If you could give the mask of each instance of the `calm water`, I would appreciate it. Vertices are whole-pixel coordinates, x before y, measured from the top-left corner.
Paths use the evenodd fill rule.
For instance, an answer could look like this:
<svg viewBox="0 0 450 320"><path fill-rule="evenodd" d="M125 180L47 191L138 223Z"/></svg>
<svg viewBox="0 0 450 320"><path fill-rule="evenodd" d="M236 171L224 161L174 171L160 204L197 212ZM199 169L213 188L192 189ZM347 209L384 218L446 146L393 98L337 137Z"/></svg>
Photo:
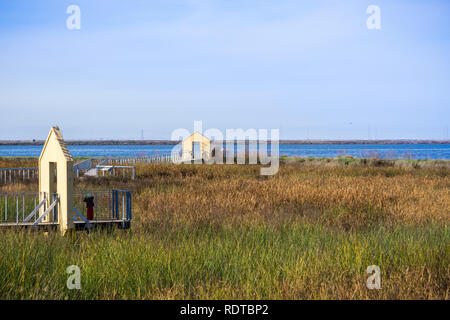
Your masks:
<svg viewBox="0 0 450 320"><path fill-rule="evenodd" d="M307 145L299 144L280 145L280 155L295 156L328 157L334 157L345 154L360 158L365 157L370 157L375 153L381 158L398 158L421 159L450 159L450 144L353 144L330 145L316 144ZM132 157L137 156L165 154L170 153L173 147L170 145L119 145L115 146L89 145L78 146L72 145L68 147L73 157ZM36 157L40 155L42 146L0 146L0 156L25 156Z"/></svg>

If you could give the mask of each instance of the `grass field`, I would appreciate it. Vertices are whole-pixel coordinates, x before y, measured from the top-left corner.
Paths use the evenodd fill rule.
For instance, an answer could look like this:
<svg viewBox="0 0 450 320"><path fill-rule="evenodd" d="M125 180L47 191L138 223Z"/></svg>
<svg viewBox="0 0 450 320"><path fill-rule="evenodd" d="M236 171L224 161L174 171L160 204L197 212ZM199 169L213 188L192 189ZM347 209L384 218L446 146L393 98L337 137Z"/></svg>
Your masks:
<svg viewBox="0 0 450 320"><path fill-rule="evenodd" d="M7 231L0 232L0 299L275 299L450 299L450 183L448 162L431 163L411 161L400 163L374 161L285 159L277 175L267 177L259 176L259 166L239 165L177 165L159 164L137 165L137 180L116 178L86 179L75 182L76 190L103 190L117 188L133 190L134 217L131 230L80 232L64 237L55 232L48 233ZM381 290L366 289L366 267L377 264L381 269ZM68 290L66 268L74 264L81 268L81 290ZM21 191L38 189L36 183L0 186L0 191ZM36 165L35 160L21 159L17 166ZM0 166L15 166L15 159L2 159Z"/></svg>

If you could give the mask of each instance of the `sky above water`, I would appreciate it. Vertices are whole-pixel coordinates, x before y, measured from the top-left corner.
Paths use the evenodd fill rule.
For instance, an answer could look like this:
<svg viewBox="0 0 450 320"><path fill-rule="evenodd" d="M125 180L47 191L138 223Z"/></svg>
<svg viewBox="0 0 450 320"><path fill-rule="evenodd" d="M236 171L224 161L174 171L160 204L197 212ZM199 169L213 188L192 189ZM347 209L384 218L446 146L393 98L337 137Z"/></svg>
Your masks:
<svg viewBox="0 0 450 320"><path fill-rule="evenodd" d="M280 139L448 139L450 112L450 1L381 0L359 1L240 0L80 1L6 1L0 1L0 139L45 139L51 125L59 125L66 139L141 139L170 139L172 131L178 128L193 130L194 120L203 120L203 129L250 128L280 129ZM380 9L381 30L369 30L366 25L368 5L377 5ZM69 30L65 24L70 16L66 10L72 3L80 7L80 30Z"/></svg>

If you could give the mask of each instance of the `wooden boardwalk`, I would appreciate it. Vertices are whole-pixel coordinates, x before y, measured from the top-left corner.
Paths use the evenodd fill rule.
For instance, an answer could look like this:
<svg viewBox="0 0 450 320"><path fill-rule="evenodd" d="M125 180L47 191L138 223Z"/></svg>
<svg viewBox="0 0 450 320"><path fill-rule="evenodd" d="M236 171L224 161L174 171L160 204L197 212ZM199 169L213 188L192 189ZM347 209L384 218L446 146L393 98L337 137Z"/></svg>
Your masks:
<svg viewBox="0 0 450 320"><path fill-rule="evenodd" d="M75 229L78 230L92 228L101 228L116 227L122 229L126 229L130 228L131 220L119 220L105 219L103 220L95 220L89 221L90 227L87 227L86 222L82 221L74 221ZM22 229L56 229L60 223L57 222L42 222L34 226L34 222L18 222L20 223L12 222L5 222L0 224L0 229L15 229L13 228Z"/></svg>

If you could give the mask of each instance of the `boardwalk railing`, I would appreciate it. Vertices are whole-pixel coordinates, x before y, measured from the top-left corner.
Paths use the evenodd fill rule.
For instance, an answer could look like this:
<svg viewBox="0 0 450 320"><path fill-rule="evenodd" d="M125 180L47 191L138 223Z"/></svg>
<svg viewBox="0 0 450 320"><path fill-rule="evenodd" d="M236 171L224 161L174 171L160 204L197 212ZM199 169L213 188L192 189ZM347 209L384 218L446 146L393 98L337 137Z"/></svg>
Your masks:
<svg viewBox="0 0 450 320"><path fill-rule="evenodd" d="M51 194L51 201L48 200L49 195L45 193L33 192L9 192L7 193L0 193L0 227L5 226L9 227L14 226L58 225L58 198L57 194ZM93 191L89 193L94 197L94 219L89 221L89 223L107 223L109 222L122 223L125 228L125 224L129 224L132 218L132 205L131 191L123 190L109 190L107 191ZM74 223L80 222L87 223L86 214L86 204L83 200L88 194L88 192L75 192L73 196L74 206ZM45 217L49 218L44 221Z"/></svg>
<svg viewBox="0 0 450 320"><path fill-rule="evenodd" d="M11 183L18 181L25 181L36 180L38 177L38 168L0 168L0 184L4 184Z"/></svg>
<svg viewBox="0 0 450 320"><path fill-rule="evenodd" d="M126 166L130 164L151 163L184 163L202 161L206 156L199 153L192 154L194 153L186 152L188 153L175 153L147 156L133 157L111 158L102 159L95 167L93 159L88 159L75 164L73 168L75 176L78 178L83 175L90 176L115 176L130 177L134 179L136 175L136 167ZM38 168L0 168L0 185L4 184L38 180Z"/></svg>
<svg viewBox="0 0 450 320"><path fill-rule="evenodd" d="M180 163L194 161L199 161L203 159L204 155L197 153L193 154L189 152L184 153L174 153L164 154L149 156L125 157L117 158L109 158L105 159L105 164L110 164L112 165L117 164L122 165L129 164L152 163Z"/></svg>
<svg viewBox="0 0 450 320"><path fill-rule="evenodd" d="M76 178L80 176L80 172L86 171L92 168L92 159L88 159L78 163L73 166L74 173L76 174Z"/></svg>
<svg viewBox="0 0 450 320"><path fill-rule="evenodd" d="M136 172L136 168L133 166L127 166L107 165L96 166L101 173L102 171L102 176L115 176L130 177L135 180Z"/></svg>
<svg viewBox="0 0 450 320"><path fill-rule="evenodd" d="M135 167L129 166L114 166L102 165L108 162L108 159L104 159L96 166L93 165L93 159L88 159L73 165L74 174L76 178L79 178L83 175L99 177L99 170L102 176L115 176L130 177L134 179L136 174ZM33 181L37 181L39 176L39 168L0 168L0 185L3 185L21 182Z"/></svg>
<svg viewBox="0 0 450 320"><path fill-rule="evenodd" d="M39 174L39 167L31 167L29 168L0 168L0 185L5 184L21 182L30 181L34 181L38 180ZM76 177L79 177L81 172L88 170L92 165L92 159L88 159L78 163L73 166L74 174L75 172Z"/></svg>
<svg viewBox="0 0 450 320"><path fill-rule="evenodd" d="M74 192L73 198L74 208L85 217L87 217L86 210L86 204L83 200L88 196L88 192L94 199L94 217L93 221L118 220L125 221L130 221L132 218L132 214L131 191L123 190L107 190L109 191Z"/></svg>
<svg viewBox="0 0 450 320"><path fill-rule="evenodd" d="M51 203L49 206L47 200L49 195L45 193L33 192L10 192L6 193L0 193L0 226L2 223L13 224L19 224L24 223L39 224L48 214L51 221L56 222L58 221L57 207L58 198L56 194L51 194Z"/></svg>

